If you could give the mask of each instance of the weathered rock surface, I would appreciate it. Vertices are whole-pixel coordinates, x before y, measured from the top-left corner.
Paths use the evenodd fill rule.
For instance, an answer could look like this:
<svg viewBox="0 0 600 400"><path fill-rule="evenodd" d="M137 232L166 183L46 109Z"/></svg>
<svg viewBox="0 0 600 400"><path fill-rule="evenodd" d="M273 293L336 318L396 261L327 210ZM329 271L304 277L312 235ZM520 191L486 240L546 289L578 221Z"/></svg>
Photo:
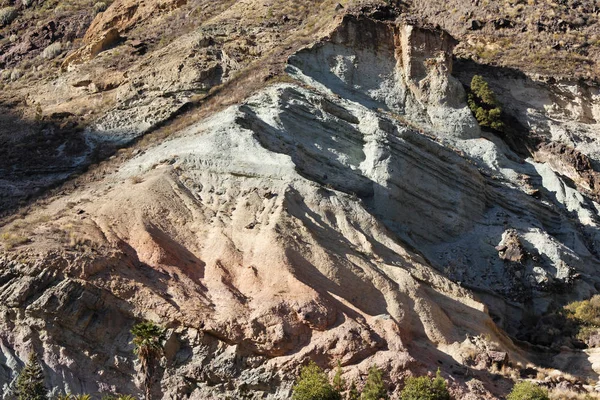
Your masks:
<svg viewBox="0 0 600 400"><path fill-rule="evenodd" d="M493 398L505 394L507 387L476 367L465 367L475 351L481 353L481 366L529 360L530 352L516 346L507 334L517 335L524 324L547 311L552 303L591 296L599 285L598 226L600 209L590 182L598 162L593 118L559 120L553 104L530 91L555 94L561 87L521 77L496 76L490 79L516 125L506 138L481 130L467 107L463 85L473 75L473 65L452 66L453 39L443 32L403 22L393 23L348 15L326 38L295 53L288 61L289 82L270 85L243 101L175 133L170 139L141 152L96 183L55 198L25 217L8 222L4 229L12 235L27 235L27 242L0 260L0 384L8 385L32 348L42 356L49 385L78 392L136 391L129 330L135 320L150 319L169 328L165 357L154 389L156 398L289 398L294 372L308 357L329 368L339 360L348 379L362 377L373 363L383 368L396 394L407 371L422 372L440 366L458 397ZM118 81L116 106L87 132L98 140L129 140L173 111L160 100L166 81L185 93L223 80L223 47L203 34L191 33L163 51L192 51L185 65L141 63L140 73ZM589 378L598 373L593 353L566 351L545 357L563 369ZM546 156L561 146L535 147L542 141L564 143L551 135L572 125L572 146L559 161ZM461 377L467 372L481 382L466 385ZM582 97L572 96L568 105L583 104ZM94 79L78 79L87 88ZM519 154L518 142L531 156Z"/></svg>
<svg viewBox="0 0 600 400"><path fill-rule="evenodd" d="M72 64L81 63L89 60L95 57L101 52L108 49L118 43L122 34L126 33L129 28L148 19L159 11L164 12L177 8L186 3L186 0L149 0L136 2L128 0L115 0L106 11L101 13L93 22L87 31L83 39L85 45L68 56L63 63L63 69Z"/></svg>

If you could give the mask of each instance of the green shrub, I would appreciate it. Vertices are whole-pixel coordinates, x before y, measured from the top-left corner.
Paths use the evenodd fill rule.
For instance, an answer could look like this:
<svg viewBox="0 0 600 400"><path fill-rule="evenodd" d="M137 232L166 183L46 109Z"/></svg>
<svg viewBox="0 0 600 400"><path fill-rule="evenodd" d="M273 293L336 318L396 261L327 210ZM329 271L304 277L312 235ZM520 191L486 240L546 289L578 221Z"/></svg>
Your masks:
<svg viewBox="0 0 600 400"><path fill-rule="evenodd" d="M8 25L16 18L18 14L16 9L13 7L6 7L1 9L0 10L0 27L2 27Z"/></svg>
<svg viewBox="0 0 600 400"><path fill-rule="evenodd" d="M547 389L538 386L528 381L523 381L516 384L513 388L509 395L507 396L507 400L549 400L548 392Z"/></svg>
<svg viewBox="0 0 600 400"><path fill-rule="evenodd" d="M488 83L480 75L476 75L472 78L470 90L468 93L468 105L478 122L481 126L493 129L499 131L503 131L504 125L501 119L502 113L502 109L493 92L489 87Z"/></svg>
<svg viewBox="0 0 600 400"><path fill-rule="evenodd" d="M338 360L338 366L337 364L336 372L333 379L333 384L334 390L340 393L344 391L346 387L346 383L342 376L342 373L341 364Z"/></svg>
<svg viewBox="0 0 600 400"><path fill-rule="evenodd" d="M308 366L303 367L301 371L300 376L296 384L293 388L292 400L341 400L341 394L335 390L331 384L329 383L327 375L315 363L311 361Z"/></svg>
<svg viewBox="0 0 600 400"><path fill-rule="evenodd" d="M20 69L16 68L15 68L11 71L10 76L10 80L12 81L16 81L20 79L23 75L23 73Z"/></svg>
<svg viewBox="0 0 600 400"><path fill-rule="evenodd" d="M576 320L581 324L591 326L600 327L600 295L594 295L590 300L579 301L568 304L565 308L569 317Z"/></svg>
<svg viewBox="0 0 600 400"><path fill-rule="evenodd" d="M590 300L577 301L566 305L563 310L564 316L572 323L576 326L577 336L580 340L587 341L591 335L597 333L600 328L600 295L594 295Z"/></svg>
<svg viewBox="0 0 600 400"><path fill-rule="evenodd" d="M98 2L93 5L94 13L95 14L97 14L105 11L108 7L108 6L105 2L101 1L99 2Z"/></svg>
<svg viewBox="0 0 600 400"><path fill-rule="evenodd" d="M360 394L356 386L355 382L352 382L349 389L347 397L347 400L360 400Z"/></svg>
<svg viewBox="0 0 600 400"><path fill-rule="evenodd" d="M405 386L400 395L401 400L450 400L450 395L447 388L445 380L441 377L439 369L434 379L427 376L417 377L411 377L407 378Z"/></svg>
<svg viewBox="0 0 600 400"><path fill-rule="evenodd" d="M383 374L381 370L375 366L372 366L369 370L366 384L361 395L361 400L373 400L388 399L387 391L383 379Z"/></svg>
<svg viewBox="0 0 600 400"><path fill-rule="evenodd" d="M43 370L37 359L35 354L31 352L28 362L23 370L19 374L17 378L16 385L15 394L19 400L46 400L48 391L44 384L44 375Z"/></svg>

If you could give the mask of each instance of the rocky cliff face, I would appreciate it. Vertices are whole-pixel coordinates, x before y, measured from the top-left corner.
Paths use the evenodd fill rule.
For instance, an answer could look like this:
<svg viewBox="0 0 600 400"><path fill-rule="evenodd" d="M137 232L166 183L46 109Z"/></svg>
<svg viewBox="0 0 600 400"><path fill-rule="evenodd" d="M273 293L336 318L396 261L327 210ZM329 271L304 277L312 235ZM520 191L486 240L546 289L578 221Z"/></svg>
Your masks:
<svg viewBox="0 0 600 400"><path fill-rule="evenodd" d="M30 211L4 220L5 253L0 260L0 382L8 399L8 386L30 351L40 353L50 386L75 392L137 392L130 329L135 321L149 319L168 328L165 354L153 388L155 398L289 398L295 371L309 358L328 368L340 360L346 379L360 379L372 364L383 368L395 394L402 388L402 377L440 367L459 399L495 398L506 393L509 383L493 378L475 356L504 352L514 362L539 362L589 379L598 375L594 352L574 350L572 343L536 338L536 321L558 304L597 293L599 231L597 125L598 89L588 84L536 80L523 74L451 60L456 40L440 30L400 20L386 21L360 13L337 18L319 40L293 52L286 62L286 75L258 90L245 100L176 130L169 139L136 151L127 161L104 164L101 178L48 198ZM192 34L151 55L116 90L114 103L82 134L92 143L127 142L167 119L196 91L228 80L234 67L223 45L205 32ZM509 125L503 135L481 130L467 106L464 86L476 72L485 76L505 106ZM127 31L128 21L104 16L85 40L92 46L112 29ZM186 59L185 63L155 64L167 51ZM85 48L67 60L68 68L92 54ZM146 8L128 14L131 21L152 14ZM547 346L544 351L523 347L520 339ZM172 96L164 95L166 83L176 88ZM466 384L465 374L477 379Z"/></svg>

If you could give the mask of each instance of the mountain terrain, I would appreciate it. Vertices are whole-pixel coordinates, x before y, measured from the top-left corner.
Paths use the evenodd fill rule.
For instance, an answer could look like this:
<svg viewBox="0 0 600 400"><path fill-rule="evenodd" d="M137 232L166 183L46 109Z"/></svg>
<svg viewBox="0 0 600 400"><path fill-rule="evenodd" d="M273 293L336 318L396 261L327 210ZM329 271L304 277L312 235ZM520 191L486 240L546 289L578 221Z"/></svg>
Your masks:
<svg viewBox="0 0 600 400"><path fill-rule="evenodd" d="M600 370L599 333L581 337L565 314L565 306L594 298L600 288L600 114L598 4L594 1L391 1L151 0L100 2L57 0L0 1L0 394L10 400L16 377L32 352L39 356L48 387L57 392L141 395L140 366L133 352L131 326L149 320L165 328L164 354L151 384L152 399L289 399L300 367L312 360L329 372L340 364L345 379L362 386L371 366L381 367L392 398L398 398L407 377L439 370L455 399L504 399L516 380L529 379L549 387L557 398L594 393ZM472 108L477 76L485 81L501 111L501 125L486 126Z"/></svg>

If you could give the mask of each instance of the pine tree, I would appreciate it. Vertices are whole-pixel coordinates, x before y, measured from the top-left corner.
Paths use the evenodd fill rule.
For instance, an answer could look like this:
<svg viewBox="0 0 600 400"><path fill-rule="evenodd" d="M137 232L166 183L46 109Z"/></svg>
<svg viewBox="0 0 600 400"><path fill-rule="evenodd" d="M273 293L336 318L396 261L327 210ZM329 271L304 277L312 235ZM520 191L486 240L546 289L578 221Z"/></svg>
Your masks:
<svg viewBox="0 0 600 400"><path fill-rule="evenodd" d="M468 93L468 104L479 124L483 127L488 127L501 132L503 131L504 127L502 120L502 109L500 104L496 98L494 93L485 80L480 75L475 75L472 79L470 89Z"/></svg>
<svg viewBox="0 0 600 400"><path fill-rule="evenodd" d="M387 400L388 396L383 379L383 374L381 370L375 366L372 366L369 370L367 380L361 396L361 400L381 400L379 399Z"/></svg>
<svg viewBox="0 0 600 400"><path fill-rule="evenodd" d="M433 390L437 397L435 398L442 400L450 400L450 395L447 389L446 381L441 375L439 367L436 373L436 377L433 379L432 386Z"/></svg>
<svg viewBox="0 0 600 400"><path fill-rule="evenodd" d="M341 363L338 361L335 375L333 379L333 387L337 392L341 393L345 391L346 387L346 383L342 376L342 374Z"/></svg>
<svg viewBox="0 0 600 400"><path fill-rule="evenodd" d="M352 382L348 393L347 400L360 400L360 394L356 386L355 382Z"/></svg>
<svg viewBox="0 0 600 400"><path fill-rule="evenodd" d="M44 384L44 374L41 366L36 357L35 353L31 353L28 362L23 370L22 369L17 378L15 394L19 400L46 400L48 391Z"/></svg>

